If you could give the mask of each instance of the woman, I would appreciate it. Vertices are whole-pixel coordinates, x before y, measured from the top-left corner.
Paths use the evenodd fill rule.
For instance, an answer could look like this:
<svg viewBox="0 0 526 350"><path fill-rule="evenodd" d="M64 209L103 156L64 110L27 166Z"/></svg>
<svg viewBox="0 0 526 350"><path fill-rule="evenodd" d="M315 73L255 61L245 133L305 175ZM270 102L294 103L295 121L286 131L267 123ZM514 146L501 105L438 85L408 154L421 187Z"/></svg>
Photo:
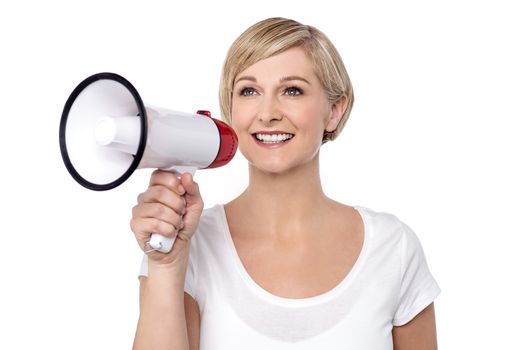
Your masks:
<svg viewBox="0 0 526 350"><path fill-rule="evenodd" d="M138 197L138 204L133 210L131 226L142 248L152 232L178 237L170 253L149 252L142 269L140 317L134 347L138 349L402 349L437 349L433 302L440 290L427 268L422 250L414 233L394 216L335 202L323 194L319 172L319 151L323 143L337 137L345 124L353 103L352 87L341 58L326 36L316 29L287 19L272 18L260 22L249 28L231 45L223 70L220 91L221 112L239 136L239 149L249 162L249 185L241 195L226 205L218 205L202 212L203 204L198 187L189 173L179 179L171 173L157 171L152 174L149 189Z"/></svg>

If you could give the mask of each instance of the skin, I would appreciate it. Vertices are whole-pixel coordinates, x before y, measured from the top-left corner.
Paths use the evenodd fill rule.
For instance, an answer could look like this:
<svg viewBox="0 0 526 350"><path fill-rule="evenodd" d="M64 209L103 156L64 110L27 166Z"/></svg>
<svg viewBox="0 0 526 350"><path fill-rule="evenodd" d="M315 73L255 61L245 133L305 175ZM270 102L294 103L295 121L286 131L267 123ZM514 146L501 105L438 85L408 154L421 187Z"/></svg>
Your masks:
<svg viewBox="0 0 526 350"><path fill-rule="evenodd" d="M334 131L347 105L346 98L330 105L324 90L314 72L312 64L301 48L292 48L269 58L259 61L242 72L235 79L232 109L232 126L239 137L239 148L248 161L249 171L249 185L243 193L225 206L229 228L238 254L247 271L258 285L276 295L289 298L304 298L321 294L335 287L354 265L363 245L363 222L355 209L332 200L323 193L319 171L319 152L324 131ZM197 186L187 173L180 179L169 173L157 171L152 176L151 186L138 199L138 205L134 208L131 226L141 247L153 231L168 235L179 234L173 249L169 254L152 253L149 259L149 278L141 278L141 316L134 345L136 349L156 348L199 349L199 307L190 295L183 293L184 275L188 259L188 242L196 227L202 208L202 202ZM437 348L433 304L406 325L393 328L393 343L396 350L429 350ZM260 143L253 135L276 133L295 135L287 142L269 145ZM155 314L162 311L161 320Z"/></svg>
<svg viewBox="0 0 526 350"><path fill-rule="evenodd" d="M199 325L191 322L199 315L195 301L184 292L184 283L189 255L189 241L194 232L203 208L203 202L200 195L198 186L193 180L191 174L185 174L180 178L171 173L156 170L152 175L148 189L137 197L138 204L133 208L130 225L142 250L152 231L168 236L178 235L171 251L167 254L156 252L149 253L148 266L148 278L140 277L140 314L133 349L198 349L196 334ZM193 305L185 305L189 302Z"/></svg>

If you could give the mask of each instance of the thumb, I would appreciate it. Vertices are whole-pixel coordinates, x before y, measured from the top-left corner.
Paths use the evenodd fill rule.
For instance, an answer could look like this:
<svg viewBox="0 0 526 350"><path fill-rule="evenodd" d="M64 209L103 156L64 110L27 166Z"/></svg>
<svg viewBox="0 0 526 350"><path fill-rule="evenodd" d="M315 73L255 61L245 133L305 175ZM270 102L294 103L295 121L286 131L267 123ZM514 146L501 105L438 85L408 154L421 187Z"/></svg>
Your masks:
<svg viewBox="0 0 526 350"><path fill-rule="evenodd" d="M197 202L202 202L202 201L199 189L199 185L193 181L193 176L189 173L184 173L181 177L181 183L184 188L185 192L185 197L187 205L188 206Z"/></svg>
<svg viewBox="0 0 526 350"><path fill-rule="evenodd" d="M181 183L185 190L186 210L183 220L185 225L179 233L186 237L190 237L194 232L197 227L204 205L203 201L200 194L199 187L197 183L193 181L193 177L190 173L186 173L181 176Z"/></svg>

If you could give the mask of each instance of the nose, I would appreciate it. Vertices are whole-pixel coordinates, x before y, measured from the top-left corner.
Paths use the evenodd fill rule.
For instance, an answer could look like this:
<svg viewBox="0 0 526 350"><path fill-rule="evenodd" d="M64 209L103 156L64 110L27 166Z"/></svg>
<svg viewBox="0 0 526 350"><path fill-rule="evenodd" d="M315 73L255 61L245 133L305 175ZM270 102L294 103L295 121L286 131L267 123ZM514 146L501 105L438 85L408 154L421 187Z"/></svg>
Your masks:
<svg viewBox="0 0 526 350"><path fill-rule="evenodd" d="M268 95L263 98L258 115L258 120L266 125L270 125L274 122L279 121L283 119L283 114L279 102L277 98L271 95Z"/></svg>

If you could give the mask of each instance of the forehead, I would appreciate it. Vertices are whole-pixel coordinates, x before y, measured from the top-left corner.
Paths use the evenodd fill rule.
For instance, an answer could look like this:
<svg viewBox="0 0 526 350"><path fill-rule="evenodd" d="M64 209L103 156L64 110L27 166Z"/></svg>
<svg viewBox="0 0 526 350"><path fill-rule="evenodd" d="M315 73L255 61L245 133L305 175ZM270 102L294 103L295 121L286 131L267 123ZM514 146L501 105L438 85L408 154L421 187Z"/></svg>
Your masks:
<svg viewBox="0 0 526 350"><path fill-rule="evenodd" d="M314 67L312 62L305 52L303 48L299 47L294 47L265 59L261 60L250 66L236 76L235 81L243 77L253 77L257 80L274 80L289 76L299 76L311 80L316 78Z"/></svg>

